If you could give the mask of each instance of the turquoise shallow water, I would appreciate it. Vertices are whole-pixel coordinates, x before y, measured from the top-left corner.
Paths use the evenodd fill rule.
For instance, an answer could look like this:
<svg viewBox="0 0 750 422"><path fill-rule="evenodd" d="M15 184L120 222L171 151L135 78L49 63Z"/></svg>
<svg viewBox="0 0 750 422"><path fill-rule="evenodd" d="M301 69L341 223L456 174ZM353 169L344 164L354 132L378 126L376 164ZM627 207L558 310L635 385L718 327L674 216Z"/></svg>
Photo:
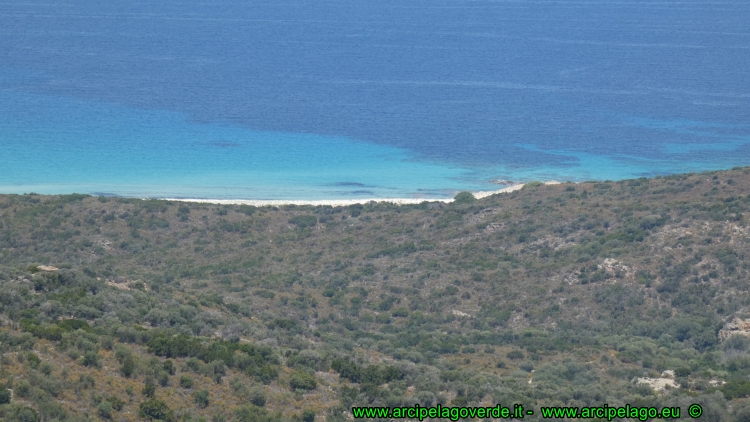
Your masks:
<svg viewBox="0 0 750 422"><path fill-rule="evenodd" d="M118 196L232 199L304 199L408 198L412 197L439 198L449 197L461 190L495 190L501 187L488 181L493 179L534 180L614 180L645 175L677 173L727 167L726 160L714 164L703 161L678 160L673 157L692 157L705 150L732 152L746 144L747 138L709 144L664 144L661 148L671 155L671 159L644 158L636 152L607 156L568 150L541 149L533 145L515 144L511 146L526 151L527 156L554 157L556 165L539 164L520 167L483 165L469 166L420 156L402 148L358 141L342 137L252 130L228 123L198 123L177 112L135 109L123 106L54 96L25 93L7 89L0 96L0 139L3 148L0 157L0 192L57 194L74 192ZM647 121L649 125L675 126L679 129L701 127L697 122L674 123Z"/></svg>
<svg viewBox="0 0 750 422"><path fill-rule="evenodd" d="M254 131L228 124L190 122L177 112L147 111L112 105L39 95L19 94L7 91L0 98L0 109L7 110L0 118L0 138L3 147L0 156L0 192L9 193L35 192L49 194L77 192L122 196L236 199L313 199L395 197L443 197L461 189L480 189L489 186L469 170L456 166L414 160L404 149L321 135Z"/></svg>
<svg viewBox="0 0 750 422"><path fill-rule="evenodd" d="M132 109L122 106L5 90L0 97L0 134L3 148L0 157L0 192L9 193L35 192L49 194L77 192L105 195L229 199L333 199L422 197L439 198L450 196L460 190L494 190L500 187L488 182L493 178L521 180L557 180L621 179L649 174L707 170L711 166L704 162L651 159L625 154L610 157L566 150L542 150L532 145L515 144L533 156L557 156L563 165L518 167L485 165L470 167L419 157L405 149L357 141L342 137L249 130L238 125L194 122L177 112ZM742 143L738 140L736 144L674 145L665 144L663 148L673 154L689 153L704 149L733 150Z"/></svg>

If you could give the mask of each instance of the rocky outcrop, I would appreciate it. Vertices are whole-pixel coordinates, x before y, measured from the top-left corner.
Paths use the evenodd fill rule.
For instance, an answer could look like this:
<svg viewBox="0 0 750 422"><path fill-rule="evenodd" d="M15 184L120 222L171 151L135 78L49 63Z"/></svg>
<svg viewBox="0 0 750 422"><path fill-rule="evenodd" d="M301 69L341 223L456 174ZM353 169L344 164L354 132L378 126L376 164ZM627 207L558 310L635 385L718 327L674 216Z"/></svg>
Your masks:
<svg viewBox="0 0 750 422"><path fill-rule="evenodd" d="M719 341L723 341L730 337L734 335L742 335L750 337L750 320L746 320L736 317L732 321L727 323L723 329L718 332Z"/></svg>
<svg viewBox="0 0 750 422"><path fill-rule="evenodd" d="M660 378L651 378L647 377L641 378L637 378L635 382L638 384L645 385L649 386L651 389L658 393L663 393L670 389L675 388L680 388L679 384L675 381L674 376L674 371L670 370L667 370L662 373Z"/></svg>

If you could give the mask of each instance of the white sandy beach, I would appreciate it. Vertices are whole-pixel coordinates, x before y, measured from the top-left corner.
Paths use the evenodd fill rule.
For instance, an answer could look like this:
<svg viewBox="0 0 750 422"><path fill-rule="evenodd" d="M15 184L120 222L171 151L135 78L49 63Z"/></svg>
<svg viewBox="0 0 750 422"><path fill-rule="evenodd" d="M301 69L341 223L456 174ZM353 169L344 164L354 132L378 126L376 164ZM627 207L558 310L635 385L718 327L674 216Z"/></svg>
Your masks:
<svg viewBox="0 0 750 422"><path fill-rule="evenodd" d="M418 204L424 202L439 202L448 203L453 202L453 198L436 199L430 198L373 198L351 199L327 200L254 200L232 199L228 200L216 199L167 198L162 200L230 205L272 206L287 205L337 206L345 206L375 202L383 202L401 205L412 204ZM523 188L524 184L516 184L502 189L491 191L485 191L471 192L478 199L484 198L496 194L507 193L519 190ZM544 183L550 185L561 183L557 181L549 181Z"/></svg>

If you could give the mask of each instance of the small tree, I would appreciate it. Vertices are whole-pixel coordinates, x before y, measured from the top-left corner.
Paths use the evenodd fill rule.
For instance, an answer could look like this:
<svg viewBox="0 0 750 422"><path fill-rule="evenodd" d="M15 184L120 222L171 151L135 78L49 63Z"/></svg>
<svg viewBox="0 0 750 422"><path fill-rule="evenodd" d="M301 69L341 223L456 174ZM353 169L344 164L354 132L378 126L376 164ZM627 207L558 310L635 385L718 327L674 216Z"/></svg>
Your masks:
<svg viewBox="0 0 750 422"><path fill-rule="evenodd" d="M20 397L24 398L28 397L31 392L31 386L29 382L28 381L24 379L16 383L14 383L14 392Z"/></svg>
<svg viewBox="0 0 750 422"><path fill-rule="evenodd" d="M20 409L16 415L16 419L21 422L39 422L41 418L39 414L35 409L29 407L25 407Z"/></svg>
<svg viewBox="0 0 750 422"><path fill-rule="evenodd" d="M315 378L311 375L305 372L296 372L292 374L290 381L290 386L292 389L311 390L315 389L317 384Z"/></svg>
<svg viewBox="0 0 750 422"><path fill-rule="evenodd" d="M10 390L3 385L4 386L0 386L0 405L5 404L7 404L11 402L11 394Z"/></svg>
<svg viewBox="0 0 750 422"><path fill-rule="evenodd" d="M681 368L676 368L674 371L676 377L681 378L688 377L692 372L693 371L689 368L685 367L679 367Z"/></svg>
<svg viewBox="0 0 750 422"><path fill-rule="evenodd" d="M113 408L112 404L108 401L105 400L100 403L97 407L97 411L100 417L104 419L108 419L110 418L112 414Z"/></svg>
<svg viewBox="0 0 750 422"><path fill-rule="evenodd" d="M196 405L200 408L204 408L208 407L209 403L209 391L206 389L202 389L204 390L196 391L193 395Z"/></svg>
<svg viewBox="0 0 750 422"><path fill-rule="evenodd" d="M524 358L524 353L519 350L513 350L509 352L508 352L506 356L510 359L513 360L520 359Z"/></svg>
<svg viewBox="0 0 750 422"><path fill-rule="evenodd" d="M152 398L141 403L139 409L139 414L142 418L152 420L159 420L167 422L170 422L174 420L173 412L165 402Z"/></svg>
<svg viewBox="0 0 750 422"><path fill-rule="evenodd" d="M249 402L256 406L261 407L265 406L266 402L266 396L263 387L255 387L250 390L249 395Z"/></svg>
<svg viewBox="0 0 750 422"><path fill-rule="evenodd" d="M454 198L454 202L457 204L470 204L476 202L476 198L475 197L472 193L467 191L465 191L458 193Z"/></svg>
<svg viewBox="0 0 750 422"><path fill-rule="evenodd" d="M83 365L89 367L98 367L99 363L99 357L97 353L93 351L87 351L84 355L82 362Z"/></svg>
<svg viewBox="0 0 750 422"><path fill-rule="evenodd" d="M172 360L168 359L164 362L163 366L164 370L170 375L174 375L175 371L174 365Z"/></svg>
<svg viewBox="0 0 750 422"><path fill-rule="evenodd" d="M124 356L120 370L123 375L127 378L131 377L135 371L136 366L135 359L130 355L125 357Z"/></svg>
<svg viewBox="0 0 750 422"><path fill-rule="evenodd" d="M142 390L142 394L147 397L152 398L154 398L155 394L155 385L150 381L148 381L145 385Z"/></svg>
<svg viewBox="0 0 750 422"><path fill-rule="evenodd" d="M290 219L289 223L297 225L300 228L312 227L316 225L318 221L317 217L313 215L299 215L301 216L296 216Z"/></svg>
<svg viewBox="0 0 750 422"><path fill-rule="evenodd" d="M544 182L538 181L532 181L525 184L524 183L523 189L537 188L538 187L543 186L546 184Z"/></svg>
<svg viewBox="0 0 750 422"><path fill-rule="evenodd" d="M186 388L192 388L193 386L193 378L187 375L182 375L180 378L179 383L181 387Z"/></svg>
<svg viewBox="0 0 750 422"><path fill-rule="evenodd" d="M308 409L308 410L303 411L300 416L302 416L300 418L302 422L314 422L315 418L315 411L313 410Z"/></svg>
<svg viewBox="0 0 750 422"><path fill-rule="evenodd" d="M33 352L29 352L27 355L27 361L29 366L34 369L38 368L41 362L40 358L35 354Z"/></svg>

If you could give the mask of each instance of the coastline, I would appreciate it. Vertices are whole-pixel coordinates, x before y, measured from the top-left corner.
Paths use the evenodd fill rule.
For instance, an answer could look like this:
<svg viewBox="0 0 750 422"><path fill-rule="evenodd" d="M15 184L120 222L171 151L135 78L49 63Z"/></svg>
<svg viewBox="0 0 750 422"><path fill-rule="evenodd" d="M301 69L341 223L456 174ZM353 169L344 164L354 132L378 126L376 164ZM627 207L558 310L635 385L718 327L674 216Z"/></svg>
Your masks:
<svg viewBox="0 0 750 422"><path fill-rule="evenodd" d="M373 198L351 199L327 200L255 200L233 199L224 200L220 199L173 198L159 198L160 200L228 205L272 206L289 205L333 206L347 206L359 204L364 204L372 202L383 202L401 205L418 204L424 202L438 202L449 203L454 201L454 198ZM525 184L520 183L497 190L491 191L483 191L471 192L478 200L495 194L508 193L522 189ZM547 185L561 184L560 182L552 180L543 183Z"/></svg>

